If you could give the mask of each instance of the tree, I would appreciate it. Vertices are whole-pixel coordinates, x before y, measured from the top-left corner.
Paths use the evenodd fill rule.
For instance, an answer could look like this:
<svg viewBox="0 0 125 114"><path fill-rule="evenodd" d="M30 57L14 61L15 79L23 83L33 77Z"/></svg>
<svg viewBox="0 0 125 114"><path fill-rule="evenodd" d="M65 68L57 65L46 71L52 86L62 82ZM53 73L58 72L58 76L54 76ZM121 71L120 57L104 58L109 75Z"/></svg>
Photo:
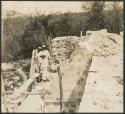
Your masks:
<svg viewBox="0 0 125 114"><path fill-rule="evenodd" d="M94 30L99 30L104 28L104 11L103 13L104 6L104 2L99 2L95 1L95 3L94 1L91 7L90 16L88 21L89 25L89 28L87 29Z"/></svg>
<svg viewBox="0 0 125 114"><path fill-rule="evenodd" d="M115 1L109 2L96 1L94 2L84 2L82 6L83 11L91 12L90 13L88 20L88 26L86 28L90 30L97 30L105 28L108 29L109 32L111 32L119 34L121 30L122 26L122 23L121 25L123 19L121 18L124 18L120 16L122 16L122 11L123 7L121 3L124 3L122 2Z"/></svg>
<svg viewBox="0 0 125 114"><path fill-rule="evenodd" d="M115 33L120 34L121 29L122 31L123 19L123 10L122 10L123 8L122 3L120 7L120 3L122 2L118 2L114 1L115 2L112 2L106 5L108 9L110 4L110 8L105 14L105 27L109 30L107 31Z"/></svg>
<svg viewBox="0 0 125 114"><path fill-rule="evenodd" d="M114 19L115 23L116 23L114 27L115 28L114 32L118 34L120 34L120 14L121 8L120 10L119 2L114 1L113 7L113 11L114 17L113 15Z"/></svg>
<svg viewBox="0 0 125 114"><path fill-rule="evenodd" d="M22 42L21 42L23 46L23 49L21 54L25 56L23 57L31 57L32 51L33 49L37 48L42 45L46 36L45 34L44 27L42 24L42 23L39 17L32 17L32 15L29 19L30 21L28 25L26 26L24 34L22 36Z"/></svg>

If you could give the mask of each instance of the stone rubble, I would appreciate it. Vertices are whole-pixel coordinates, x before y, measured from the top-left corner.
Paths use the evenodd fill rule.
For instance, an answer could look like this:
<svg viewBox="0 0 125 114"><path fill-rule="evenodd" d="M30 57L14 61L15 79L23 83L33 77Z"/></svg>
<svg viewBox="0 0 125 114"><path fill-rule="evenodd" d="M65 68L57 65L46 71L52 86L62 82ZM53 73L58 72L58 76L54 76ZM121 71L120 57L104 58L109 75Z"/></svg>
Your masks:
<svg viewBox="0 0 125 114"><path fill-rule="evenodd" d="M118 54L118 52L122 50L121 46L123 45L123 37L122 39L121 35L116 34L112 33L108 33L104 28L104 30L96 31L91 32L91 36L90 34L87 40L86 38L86 40L79 43L79 45L86 48L92 53L93 53L94 56L104 56L106 57L112 55Z"/></svg>
<svg viewBox="0 0 125 114"><path fill-rule="evenodd" d="M108 33L106 29L101 29L103 30L95 31L86 31L86 36L79 37L75 36L67 36L54 38L52 41L52 49L53 55L55 55L57 59L61 60L59 61L65 61L63 60L69 59L70 56L77 46L83 47L89 50L91 54L92 52L94 56L103 56L107 57L108 56L117 54L120 50L121 52L121 48L120 48L123 43L123 40L121 35L116 34L112 33Z"/></svg>

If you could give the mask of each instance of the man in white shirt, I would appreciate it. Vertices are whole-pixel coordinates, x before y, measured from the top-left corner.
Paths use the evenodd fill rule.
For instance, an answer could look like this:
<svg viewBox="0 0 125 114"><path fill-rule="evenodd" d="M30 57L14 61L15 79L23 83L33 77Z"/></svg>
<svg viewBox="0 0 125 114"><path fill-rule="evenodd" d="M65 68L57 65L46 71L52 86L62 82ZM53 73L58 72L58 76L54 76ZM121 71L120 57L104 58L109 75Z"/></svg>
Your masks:
<svg viewBox="0 0 125 114"><path fill-rule="evenodd" d="M42 72L42 80L46 81L48 78L48 73L47 69L49 64L50 55L49 52L45 47L45 45L43 45L41 49L39 46L38 51L39 51L37 55L38 59L38 64L40 71L41 74Z"/></svg>

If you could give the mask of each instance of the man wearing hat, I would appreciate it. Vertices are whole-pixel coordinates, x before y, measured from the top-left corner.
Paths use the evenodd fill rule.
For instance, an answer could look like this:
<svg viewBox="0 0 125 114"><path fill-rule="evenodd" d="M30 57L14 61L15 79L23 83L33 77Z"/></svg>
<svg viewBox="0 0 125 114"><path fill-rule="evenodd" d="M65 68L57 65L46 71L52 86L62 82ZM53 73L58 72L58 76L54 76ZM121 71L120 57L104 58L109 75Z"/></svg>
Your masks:
<svg viewBox="0 0 125 114"><path fill-rule="evenodd" d="M48 50L46 49L45 45L42 45L42 47L38 47L38 55L37 53L38 61L38 65L40 70L40 74L42 71L42 80L46 81L47 79L48 81L48 73L47 69L49 64L50 55Z"/></svg>

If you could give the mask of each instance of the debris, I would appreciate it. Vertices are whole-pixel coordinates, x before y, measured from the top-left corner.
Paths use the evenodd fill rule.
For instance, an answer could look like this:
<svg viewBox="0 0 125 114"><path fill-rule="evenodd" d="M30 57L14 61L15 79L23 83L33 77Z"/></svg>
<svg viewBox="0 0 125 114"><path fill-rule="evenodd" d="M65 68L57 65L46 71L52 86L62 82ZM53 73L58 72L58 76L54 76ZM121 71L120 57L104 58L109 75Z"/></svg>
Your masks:
<svg viewBox="0 0 125 114"><path fill-rule="evenodd" d="M92 104L97 105L97 102L95 101L92 102L94 103Z"/></svg>
<svg viewBox="0 0 125 114"><path fill-rule="evenodd" d="M96 81L94 81L94 84L96 84Z"/></svg>
<svg viewBox="0 0 125 114"><path fill-rule="evenodd" d="M52 47L53 55L57 56L56 57L60 62L66 60L67 58L68 60L70 56L75 49L76 45L77 45L79 40L80 40L80 37L74 36L68 36L66 37L58 37L52 40Z"/></svg>
<svg viewBox="0 0 125 114"><path fill-rule="evenodd" d="M80 42L79 41L79 45L83 47L83 46L88 49L91 53L93 53L94 56L108 56L116 54L121 50L121 45L123 44L123 40L121 36L120 35L106 32L105 28L104 30L94 31L92 31L90 36L89 36L87 40Z"/></svg>

